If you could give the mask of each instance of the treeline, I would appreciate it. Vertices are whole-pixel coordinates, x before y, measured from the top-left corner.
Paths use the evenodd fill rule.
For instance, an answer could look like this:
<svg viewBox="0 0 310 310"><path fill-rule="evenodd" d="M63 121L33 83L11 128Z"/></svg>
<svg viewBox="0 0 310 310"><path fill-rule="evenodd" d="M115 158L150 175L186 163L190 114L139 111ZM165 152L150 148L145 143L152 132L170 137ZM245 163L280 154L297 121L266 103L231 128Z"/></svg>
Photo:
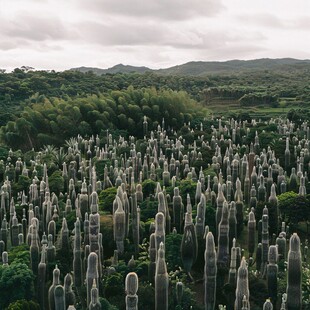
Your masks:
<svg viewBox="0 0 310 310"><path fill-rule="evenodd" d="M111 91L106 94L95 94L84 97L45 98L26 107L14 121L9 121L6 126L2 126L2 139L9 146L15 149L39 148L46 144L62 145L68 139L79 134L85 136L98 135L105 136L107 131L122 130L124 136L133 135L142 138L144 116L146 116L147 127L151 131L164 121L166 128L179 129L183 124L204 113L196 102L190 98L186 92L177 92L170 90L157 90L153 88L135 90L132 86L123 91Z"/></svg>

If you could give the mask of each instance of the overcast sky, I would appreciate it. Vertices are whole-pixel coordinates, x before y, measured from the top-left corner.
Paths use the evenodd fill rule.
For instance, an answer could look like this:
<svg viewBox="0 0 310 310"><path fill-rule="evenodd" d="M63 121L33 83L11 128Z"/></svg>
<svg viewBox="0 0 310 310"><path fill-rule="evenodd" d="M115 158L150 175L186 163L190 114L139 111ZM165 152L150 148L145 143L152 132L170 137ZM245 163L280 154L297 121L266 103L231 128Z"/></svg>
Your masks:
<svg viewBox="0 0 310 310"><path fill-rule="evenodd" d="M218 60L293 57L303 59L310 59L310 0L304 0L98 0L0 0L0 68L11 69L25 65L40 69L49 69L62 70L80 66L88 66L106 68L119 63L156 68L167 67L195 60Z"/></svg>

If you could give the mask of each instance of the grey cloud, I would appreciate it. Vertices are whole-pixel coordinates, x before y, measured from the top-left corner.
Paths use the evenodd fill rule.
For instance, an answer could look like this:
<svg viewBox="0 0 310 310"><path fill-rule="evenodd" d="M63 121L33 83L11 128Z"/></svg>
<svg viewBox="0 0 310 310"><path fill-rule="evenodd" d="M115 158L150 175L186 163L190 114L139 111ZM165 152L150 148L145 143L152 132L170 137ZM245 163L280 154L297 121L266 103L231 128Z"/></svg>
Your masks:
<svg viewBox="0 0 310 310"><path fill-rule="evenodd" d="M281 28L285 26L285 23L278 17L272 14L268 13L258 13L260 14L256 14L238 15L236 18L237 20L247 24L252 24L269 28L269 27L276 28Z"/></svg>
<svg viewBox="0 0 310 310"><path fill-rule="evenodd" d="M221 0L146 0L88 0L90 1L79 0L81 7L97 12L109 14L110 13L122 16L128 16L138 18L144 17L159 20L184 20L199 16L205 16L203 17L213 16L225 9Z"/></svg>
<svg viewBox="0 0 310 310"><path fill-rule="evenodd" d="M67 39L71 38L75 38L77 35L75 31L70 30L70 28L63 24L61 20L56 17L43 16L39 16L29 15L26 13L20 13L15 16L13 20L6 19L2 17L0 20L1 36L9 38L11 39L16 38L34 41L57 40Z"/></svg>

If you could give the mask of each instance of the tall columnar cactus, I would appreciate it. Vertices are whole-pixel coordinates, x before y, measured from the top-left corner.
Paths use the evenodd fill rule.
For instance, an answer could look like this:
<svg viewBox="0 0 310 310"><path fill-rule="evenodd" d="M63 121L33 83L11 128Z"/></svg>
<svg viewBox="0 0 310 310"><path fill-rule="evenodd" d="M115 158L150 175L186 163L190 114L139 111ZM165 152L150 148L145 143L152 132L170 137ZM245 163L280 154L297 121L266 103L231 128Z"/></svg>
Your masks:
<svg viewBox="0 0 310 310"><path fill-rule="evenodd" d="M270 221L272 224L270 228L270 234L275 233L277 236L279 228L279 218L278 201L278 197L277 199L275 184L272 184L271 189L271 193L269 199L270 208L272 209L272 212L270 212L269 217L270 217Z"/></svg>
<svg viewBox="0 0 310 310"><path fill-rule="evenodd" d="M224 266L228 265L229 259L229 233L228 212L228 206L226 200L223 205L222 216L221 220L219 224L218 233L218 244L217 263Z"/></svg>
<svg viewBox="0 0 310 310"><path fill-rule="evenodd" d="M174 188L173 205L173 222L178 232L181 232L183 228L184 212L184 206L182 200L182 198L179 193L179 188L175 187L177 188Z"/></svg>
<svg viewBox="0 0 310 310"><path fill-rule="evenodd" d="M39 258L39 242L37 230L38 221L36 221L36 218L32 218L32 223L30 231L31 237L30 254L31 264L31 268L34 274L37 275L38 270Z"/></svg>
<svg viewBox="0 0 310 310"><path fill-rule="evenodd" d="M287 297L287 309L292 310L300 310L302 306L302 290L301 286L302 280L302 265L300 245L300 240L299 236L294 232L290 239L290 245L288 255L287 276L288 274L287 281L287 291L286 289Z"/></svg>
<svg viewBox="0 0 310 310"><path fill-rule="evenodd" d="M19 228L18 224L18 220L15 213L14 214L12 219L11 232L11 245L14 246L18 246L19 241L18 240Z"/></svg>
<svg viewBox="0 0 310 310"><path fill-rule="evenodd" d="M101 310L101 304L99 300L99 292L96 283L96 282L94 278L91 292L91 300L88 309L91 310Z"/></svg>
<svg viewBox="0 0 310 310"><path fill-rule="evenodd" d="M287 171L290 165L290 156L289 143L289 139L287 136L286 141L285 157L285 170Z"/></svg>
<svg viewBox="0 0 310 310"><path fill-rule="evenodd" d="M237 237L237 223L236 212L235 203L233 200L230 204L228 220L229 222L229 248L230 250L233 245L233 239Z"/></svg>
<svg viewBox="0 0 310 310"><path fill-rule="evenodd" d="M216 201L217 208L216 209L216 234L218 237L218 226L221 220L222 216L222 210L225 199L222 189L222 185L220 183L218 186L218 195Z"/></svg>
<svg viewBox="0 0 310 310"><path fill-rule="evenodd" d="M229 273L228 278L228 283L235 289L237 277L237 253L236 244L236 240L234 237L233 242L233 244L231 250L231 256Z"/></svg>
<svg viewBox="0 0 310 310"><path fill-rule="evenodd" d="M138 310L138 298L137 294L138 288L138 277L136 273L135 272L132 272L128 273L125 280L126 304L126 310Z"/></svg>
<svg viewBox="0 0 310 310"><path fill-rule="evenodd" d="M168 296L169 280L165 259L165 255L164 244L162 241L159 246L157 257L156 265L155 280L155 310L168 310Z"/></svg>
<svg viewBox="0 0 310 310"><path fill-rule="evenodd" d="M248 227L248 248L249 256L252 257L255 250L256 244L255 238L256 232L256 222L254 213L253 210L253 208L249 214Z"/></svg>
<svg viewBox="0 0 310 310"><path fill-rule="evenodd" d="M46 245L44 245L42 249L41 256L41 260L38 266L38 270L37 287L37 293L39 304L41 309L46 309L46 296L45 298L46 290L45 286L46 284Z"/></svg>
<svg viewBox="0 0 310 310"><path fill-rule="evenodd" d="M164 247L165 242L165 218L163 213L162 212L158 212L155 217L155 242L156 254L158 254L159 247L162 242Z"/></svg>
<svg viewBox="0 0 310 310"><path fill-rule="evenodd" d="M81 191L80 197L79 195L80 206L81 214L84 221L85 218L85 213L89 211L89 200L86 181L85 178L82 184Z"/></svg>
<svg viewBox="0 0 310 310"><path fill-rule="evenodd" d="M121 254L124 252L124 248L125 228L125 212L123 208L122 202L118 196L116 196L117 204L117 208L114 214L113 218L114 238L119 254Z"/></svg>
<svg viewBox="0 0 310 310"><path fill-rule="evenodd" d="M70 305L75 305L76 301L75 293L74 292L72 288L73 281L72 277L70 273L69 273L65 276L64 280L64 284L65 298L66 310L69 306Z"/></svg>
<svg viewBox="0 0 310 310"><path fill-rule="evenodd" d="M50 233L48 236L47 257L47 262L50 263L55 261L56 251L56 249L54 245L53 244L53 237Z"/></svg>
<svg viewBox="0 0 310 310"><path fill-rule="evenodd" d="M276 240L276 244L278 248L279 261L284 261L286 258L286 242L285 233L281 232L280 233L277 239Z"/></svg>
<svg viewBox="0 0 310 310"><path fill-rule="evenodd" d="M164 163L164 170L162 175L163 183L164 186L169 186L170 182L170 173L168 169L168 163L166 160Z"/></svg>
<svg viewBox="0 0 310 310"><path fill-rule="evenodd" d="M65 301L65 296L64 287L60 285L58 285L55 287L54 294L55 306L55 310L66 310Z"/></svg>
<svg viewBox="0 0 310 310"><path fill-rule="evenodd" d="M263 214L262 221L262 263L261 270L262 274L264 274L266 270L265 270L268 260L269 242L269 234L268 230L269 222L268 214ZM267 209L266 207L265 209Z"/></svg>
<svg viewBox="0 0 310 310"><path fill-rule="evenodd" d="M83 283L82 261L81 254L81 224L79 219L78 217L75 223L74 246L73 255L74 256L73 261L74 282L74 286L78 289L80 289Z"/></svg>
<svg viewBox="0 0 310 310"><path fill-rule="evenodd" d="M91 300L91 291L93 284L94 279L97 287L99 287L99 281L98 262L98 257L96 253L92 252L88 255L87 264L86 280L87 296L87 305L89 305Z"/></svg>
<svg viewBox="0 0 310 310"><path fill-rule="evenodd" d="M48 294L48 298L49 310L54 310L55 308L55 289L59 284L60 286L60 271L56 265L55 269L53 271L53 281L51 286L49 289Z"/></svg>
<svg viewBox="0 0 310 310"><path fill-rule="evenodd" d="M235 309L242 309L244 301L245 300L246 301L245 305L247 306L247 309L250 309L249 297L250 295L248 281L248 273L247 264L245 258L243 257L239 268L238 270L237 281L236 294L235 305Z"/></svg>
<svg viewBox="0 0 310 310"><path fill-rule="evenodd" d="M194 225L192 219L192 214L187 212L185 215L185 222L184 231L181 244L181 258L183 263L184 269L187 273L190 273L191 269L197 258L198 250L198 246L196 233Z"/></svg>
<svg viewBox="0 0 310 310"><path fill-rule="evenodd" d="M264 304L263 306L263 310L273 310L273 305L270 300L271 299L267 299Z"/></svg>
<svg viewBox="0 0 310 310"><path fill-rule="evenodd" d="M133 193L130 202L131 200L131 205L132 225L132 236L134 244L135 250L135 257L138 258L139 251L140 233L140 209L137 205L137 198L136 193Z"/></svg>
<svg viewBox="0 0 310 310"><path fill-rule="evenodd" d="M200 201L197 206L197 211L195 227L197 237L198 237L202 238L204 235L205 222L206 204L206 199L204 194L201 194Z"/></svg>
<svg viewBox="0 0 310 310"><path fill-rule="evenodd" d="M154 279L156 267L156 251L157 253L155 241L156 240L155 235L155 233L151 233L150 237L149 246L149 255L150 261L148 271L149 279L151 283L154 283Z"/></svg>
<svg viewBox="0 0 310 310"><path fill-rule="evenodd" d="M204 274L204 285L205 293L204 298L205 310L213 310L215 306L216 296L216 286L217 266L216 255L214 239L212 232L208 232L206 236L206 246L204 256L205 261Z"/></svg>
<svg viewBox="0 0 310 310"><path fill-rule="evenodd" d="M267 266L267 284L269 296L274 305L276 305L277 299L277 287L278 265L277 267L278 251L277 246L273 245L272 244L269 248L268 259L269 262Z"/></svg>

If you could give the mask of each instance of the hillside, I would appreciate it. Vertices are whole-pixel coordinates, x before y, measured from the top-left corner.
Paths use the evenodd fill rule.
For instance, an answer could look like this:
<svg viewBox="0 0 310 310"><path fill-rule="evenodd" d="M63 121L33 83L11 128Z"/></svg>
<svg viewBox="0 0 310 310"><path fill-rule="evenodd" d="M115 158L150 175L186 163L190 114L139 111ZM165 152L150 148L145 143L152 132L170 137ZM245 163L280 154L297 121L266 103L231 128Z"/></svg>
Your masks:
<svg viewBox="0 0 310 310"><path fill-rule="evenodd" d="M184 75L203 76L213 74L223 74L242 73L252 71L270 70L275 72L288 71L293 71L303 69L310 70L310 60L302 60L290 58L275 59L263 58L264 59L246 60L234 60L219 62L221 61L194 61L164 69L155 70L145 67L138 67L120 64L107 69L94 68L90 67L84 67L72 68L71 70L83 72L91 71L98 75L110 73L113 74L118 73L122 73L139 72L137 73L152 72L164 75Z"/></svg>

